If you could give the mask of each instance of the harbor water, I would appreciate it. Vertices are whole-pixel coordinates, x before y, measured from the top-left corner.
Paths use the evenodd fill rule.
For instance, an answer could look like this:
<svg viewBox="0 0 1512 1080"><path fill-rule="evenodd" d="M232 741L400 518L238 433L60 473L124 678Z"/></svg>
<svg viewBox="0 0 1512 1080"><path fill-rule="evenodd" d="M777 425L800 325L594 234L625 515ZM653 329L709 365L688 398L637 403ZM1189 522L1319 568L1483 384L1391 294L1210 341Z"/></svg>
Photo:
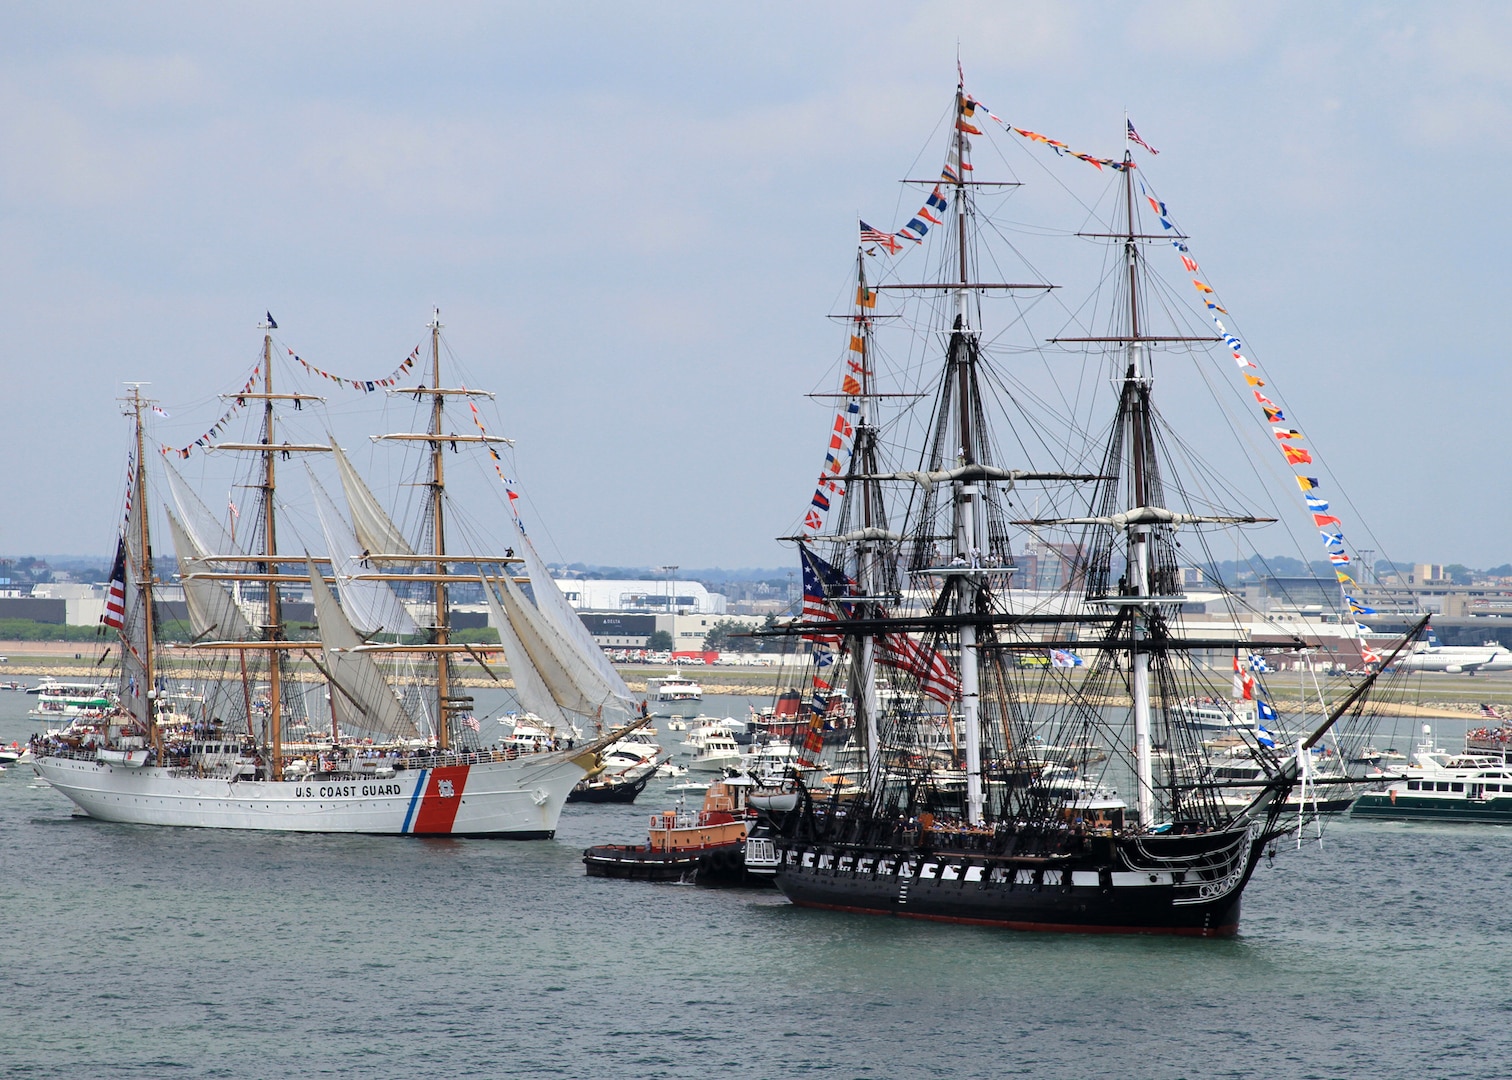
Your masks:
<svg viewBox="0 0 1512 1080"><path fill-rule="evenodd" d="M1505 1077L1512 1049L1512 830L1333 820L1319 845L1284 843L1246 891L1240 936L1223 941L1030 934L794 909L773 892L587 879L579 856L589 843L643 841L648 814L673 802L662 780L630 807L568 805L555 841L523 842L261 834L103 824L71 815L71 805L18 764L0 774L0 905L8 946L0 973L0 1074L13 1077L741 1077ZM0 742L23 739L41 724L24 716L33 697L0 692ZM746 698L706 700L706 713L745 716ZM660 722L664 747L682 739Z"/></svg>

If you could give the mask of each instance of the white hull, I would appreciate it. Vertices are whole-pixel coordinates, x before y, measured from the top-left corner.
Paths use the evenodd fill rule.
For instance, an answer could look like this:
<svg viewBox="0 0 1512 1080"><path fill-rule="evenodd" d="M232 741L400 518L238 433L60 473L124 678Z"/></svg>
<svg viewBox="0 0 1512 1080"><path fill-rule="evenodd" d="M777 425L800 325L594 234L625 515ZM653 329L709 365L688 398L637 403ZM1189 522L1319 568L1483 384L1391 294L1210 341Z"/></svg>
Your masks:
<svg viewBox="0 0 1512 1080"><path fill-rule="evenodd" d="M727 754L722 754L705 757L695 757L688 761L687 768L692 771L699 772L720 773L726 768L738 768L741 763L741 757L739 753Z"/></svg>
<svg viewBox="0 0 1512 1080"><path fill-rule="evenodd" d="M552 753L520 756L516 759L403 770L388 778L315 779L279 782L200 777L160 766L125 768L86 758L41 756L32 763L36 772L90 816L104 821L188 827L392 835L444 835L546 838L553 836L568 792L587 773L580 754Z"/></svg>

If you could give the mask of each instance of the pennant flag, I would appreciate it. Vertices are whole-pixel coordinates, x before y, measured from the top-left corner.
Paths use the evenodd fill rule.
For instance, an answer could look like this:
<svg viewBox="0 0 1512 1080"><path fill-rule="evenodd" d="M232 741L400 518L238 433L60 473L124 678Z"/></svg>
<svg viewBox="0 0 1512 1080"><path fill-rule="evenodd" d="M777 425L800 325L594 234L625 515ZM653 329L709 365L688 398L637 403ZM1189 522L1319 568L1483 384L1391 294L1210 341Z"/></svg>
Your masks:
<svg viewBox="0 0 1512 1080"><path fill-rule="evenodd" d="M1336 569L1336 578L1339 583L1352 585L1357 584L1348 573Z"/></svg>
<svg viewBox="0 0 1512 1080"><path fill-rule="evenodd" d="M1314 513L1313 518L1315 525L1321 528L1329 525L1333 525L1342 528L1342 522L1338 517L1321 513Z"/></svg>
<svg viewBox="0 0 1512 1080"><path fill-rule="evenodd" d="M269 312L266 312L266 318L268 329L277 329L278 325L271 314L270 310Z"/></svg>
<svg viewBox="0 0 1512 1080"><path fill-rule="evenodd" d="M1249 385L1253 387L1259 387L1267 385L1263 380L1255 376L1245 373L1244 377Z"/></svg>

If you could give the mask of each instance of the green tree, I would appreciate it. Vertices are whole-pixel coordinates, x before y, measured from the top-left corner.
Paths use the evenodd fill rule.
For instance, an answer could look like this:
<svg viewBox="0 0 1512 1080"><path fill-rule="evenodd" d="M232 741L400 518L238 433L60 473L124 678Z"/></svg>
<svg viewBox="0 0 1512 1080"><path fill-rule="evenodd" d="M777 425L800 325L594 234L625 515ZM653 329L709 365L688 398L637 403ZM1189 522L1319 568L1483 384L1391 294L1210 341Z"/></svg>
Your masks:
<svg viewBox="0 0 1512 1080"><path fill-rule="evenodd" d="M1459 564L1449 564L1442 569L1445 575L1453 585L1468 585L1472 583L1472 571L1466 566Z"/></svg>
<svg viewBox="0 0 1512 1080"><path fill-rule="evenodd" d="M662 630L656 630L650 635L647 647L652 651L660 651L671 652L673 645L673 641L669 632Z"/></svg>

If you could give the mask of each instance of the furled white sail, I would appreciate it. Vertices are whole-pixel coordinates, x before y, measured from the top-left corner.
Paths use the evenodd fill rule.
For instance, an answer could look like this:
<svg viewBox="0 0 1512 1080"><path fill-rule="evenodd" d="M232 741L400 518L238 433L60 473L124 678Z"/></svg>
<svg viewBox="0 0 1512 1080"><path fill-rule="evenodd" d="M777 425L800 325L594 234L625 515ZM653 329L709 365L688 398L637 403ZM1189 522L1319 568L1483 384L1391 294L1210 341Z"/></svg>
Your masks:
<svg viewBox="0 0 1512 1080"><path fill-rule="evenodd" d="M205 505L198 495L165 457L164 466L170 492L184 530L197 550L196 558L245 554L246 549L235 541L222 523Z"/></svg>
<svg viewBox="0 0 1512 1080"><path fill-rule="evenodd" d="M341 605L350 621L363 632L403 635L414 634L418 629L409 613L389 585L384 581L357 580L356 575L366 572L356 537L319 481L310 471L309 478L315 505L338 586Z"/></svg>
<svg viewBox="0 0 1512 1080"><path fill-rule="evenodd" d="M153 688L148 685L145 662L149 650L147 605L151 603L150 588L144 587L140 571L143 562L141 550L141 514L146 512L139 499L132 499L127 515L124 538L124 617L122 630L120 703L144 726L151 723L150 692Z"/></svg>
<svg viewBox="0 0 1512 1080"><path fill-rule="evenodd" d="M335 597L312 560L307 560L313 604L321 636L321 646L328 675L336 684L332 689L332 698L338 718L361 730L397 737L412 737L419 734L415 723L372 658L368 654L355 651L364 642L339 607Z"/></svg>
<svg viewBox="0 0 1512 1080"><path fill-rule="evenodd" d="M537 607L559 633L575 644L577 652L593 670L604 691L599 700L607 704L611 700L632 714L637 711L636 699L581 620L562 594L527 536L520 530L518 539Z"/></svg>
<svg viewBox="0 0 1512 1080"><path fill-rule="evenodd" d="M193 574L206 568L203 560L206 553L200 549L189 532L172 511L165 507L178 563L179 574L190 622L196 638L212 636L218 640L250 641L254 636L250 623L227 588L218 581L194 578Z"/></svg>
<svg viewBox="0 0 1512 1080"><path fill-rule="evenodd" d="M514 628L492 585L486 582L483 590L499 635L509 669L515 685L515 693L523 709L538 716L559 730L568 730L570 722L551 693Z"/></svg>
<svg viewBox="0 0 1512 1080"><path fill-rule="evenodd" d="M529 601L509 576L496 579L507 619L551 695L562 708L585 715L595 715L610 696L569 642L564 639Z"/></svg>
<svg viewBox="0 0 1512 1080"><path fill-rule="evenodd" d="M414 554L413 549L332 437L331 445L357 539L364 550L373 554Z"/></svg>

